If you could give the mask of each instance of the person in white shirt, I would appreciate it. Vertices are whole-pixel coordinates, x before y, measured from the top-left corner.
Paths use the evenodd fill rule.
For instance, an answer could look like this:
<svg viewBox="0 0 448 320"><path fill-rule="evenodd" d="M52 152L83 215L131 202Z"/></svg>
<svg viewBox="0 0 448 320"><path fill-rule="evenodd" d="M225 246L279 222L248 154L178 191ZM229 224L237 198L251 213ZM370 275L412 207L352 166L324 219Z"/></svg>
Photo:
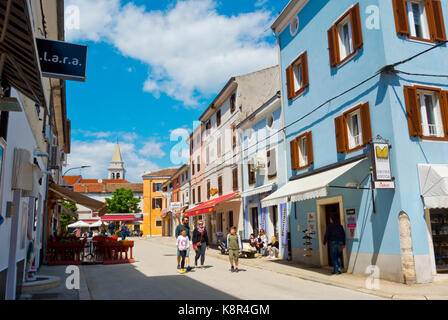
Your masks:
<svg viewBox="0 0 448 320"><path fill-rule="evenodd" d="M181 258L181 266L180 273L184 273L186 272L184 268L185 266L185 260L188 249L189 251L190 246L190 242L189 238L186 234L186 230L182 229L180 234L177 239L176 244L177 247L179 251Z"/></svg>

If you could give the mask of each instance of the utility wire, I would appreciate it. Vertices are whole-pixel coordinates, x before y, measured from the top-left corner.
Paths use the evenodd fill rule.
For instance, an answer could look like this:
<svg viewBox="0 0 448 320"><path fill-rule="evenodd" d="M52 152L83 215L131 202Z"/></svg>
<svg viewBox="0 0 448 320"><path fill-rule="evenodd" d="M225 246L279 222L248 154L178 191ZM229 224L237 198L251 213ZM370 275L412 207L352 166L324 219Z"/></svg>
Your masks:
<svg viewBox="0 0 448 320"><path fill-rule="evenodd" d="M239 151L231 150L223 154L222 154L220 158L223 158L229 154L234 153L231 159L235 158L235 157L241 153L243 153L251 148L255 147L259 144L266 141L272 137L276 135L295 124L301 121L329 103L350 92L364 84L373 79L384 72L400 72L406 74L406 73L399 71L395 70L396 66L404 64L413 60L420 56L429 52L447 43L448 41L443 41L432 47L416 54L408 58L392 64L385 66L376 72L375 74L360 82L354 86L331 98L327 100L303 116L283 127L274 133L246 148ZM202 173L208 176L210 172L215 173L218 171L222 170L222 168L219 169L213 168ZM420 74L408 74L417 76ZM438 77L444 77L446 76L440 75ZM430 76L429 74L424 76ZM227 161L225 159L223 162ZM215 170L215 172L211 171Z"/></svg>

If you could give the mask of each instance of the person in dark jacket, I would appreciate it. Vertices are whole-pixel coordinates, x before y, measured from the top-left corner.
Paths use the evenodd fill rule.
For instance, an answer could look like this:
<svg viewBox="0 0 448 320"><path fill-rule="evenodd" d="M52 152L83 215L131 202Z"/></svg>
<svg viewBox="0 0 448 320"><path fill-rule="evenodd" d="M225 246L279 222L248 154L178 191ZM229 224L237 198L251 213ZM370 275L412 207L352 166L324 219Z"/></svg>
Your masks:
<svg viewBox="0 0 448 320"><path fill-rule="evenodd" d="M342 249L345 248L346 240L345 233L344 229L340 223L338 223L334 217L330 217L330 223L327 228L324 238L324 245L329 244L330 254L334 268L333 274L341 274L342 266Z"/></svg>
<svg viewBox="0 0 448 320"><path fill-rule="evenodd" d="M205 259L205 254L208 247L209 241L207 231L205 228L202 220L199 221L198 222L198 226L194 229L192 238L193 248L194 248L196 252L195 261L195 265L197 268L197 264L200 257L201 259L201 269L204 265Z"/></svg>

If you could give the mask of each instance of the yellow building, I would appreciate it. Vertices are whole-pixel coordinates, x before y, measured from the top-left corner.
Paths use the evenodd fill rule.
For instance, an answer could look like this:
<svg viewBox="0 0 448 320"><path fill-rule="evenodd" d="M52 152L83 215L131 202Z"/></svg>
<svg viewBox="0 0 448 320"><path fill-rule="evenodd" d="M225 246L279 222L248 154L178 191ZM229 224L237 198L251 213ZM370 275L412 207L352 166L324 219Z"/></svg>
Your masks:
<svg viewBox="0 0 448 320"><path fill-rule="evenodd" d="M148 173L143 176L143 223L142 227L143 235L150 236L161 236L163 227L162 216L163 210L165 209L166 203L163 195L161 185L165 182L176 172L178 168L168 168Z"/></svg>

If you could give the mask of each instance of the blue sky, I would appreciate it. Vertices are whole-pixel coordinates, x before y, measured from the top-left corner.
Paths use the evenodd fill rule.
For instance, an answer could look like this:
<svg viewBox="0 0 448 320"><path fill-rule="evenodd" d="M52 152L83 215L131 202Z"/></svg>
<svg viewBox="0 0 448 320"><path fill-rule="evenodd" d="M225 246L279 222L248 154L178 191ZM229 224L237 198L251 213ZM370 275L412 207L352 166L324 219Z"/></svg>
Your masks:
<svg viewBox="0 0 448 320"><path fill-rule="evenodd" d="M87 44L89 48L87 78L86 83L67 81L67 101L68 115L72 122L72 150L67 168L83 165L93 166L82 171L83 177L96 178L105 178L115 141L119 139L129 181L139 181L142 173L160 168L178 166L170 158L170 150L179 142L170 140L171 132L185 135L230 76L253 71L276 64L275 40L269 29L271 22L287 3L287 0L224 1L206 0L182 0L178 1L156 0L151 1L137 0L130 1L118 0L66 0L67 21L76 21L72 26L65 25L67 41ZM71 171L74 175L80 171Z"/></svg>

